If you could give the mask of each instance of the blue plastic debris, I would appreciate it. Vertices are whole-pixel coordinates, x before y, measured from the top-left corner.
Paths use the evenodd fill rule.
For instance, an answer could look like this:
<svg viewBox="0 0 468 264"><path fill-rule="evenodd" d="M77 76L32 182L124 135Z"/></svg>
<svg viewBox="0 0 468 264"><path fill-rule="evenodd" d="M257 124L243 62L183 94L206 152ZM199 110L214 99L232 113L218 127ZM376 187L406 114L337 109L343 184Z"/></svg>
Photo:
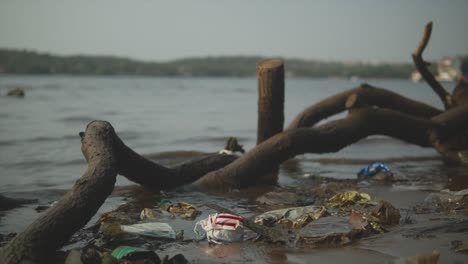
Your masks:
<svg viewBox="0 0 468 264"><path fill-rule="evenodd" d="M390 172L390 171L389 167L385 164L381 162L376 162L362 168L358 173L358 177L371 177L380 172Z"/></svg>

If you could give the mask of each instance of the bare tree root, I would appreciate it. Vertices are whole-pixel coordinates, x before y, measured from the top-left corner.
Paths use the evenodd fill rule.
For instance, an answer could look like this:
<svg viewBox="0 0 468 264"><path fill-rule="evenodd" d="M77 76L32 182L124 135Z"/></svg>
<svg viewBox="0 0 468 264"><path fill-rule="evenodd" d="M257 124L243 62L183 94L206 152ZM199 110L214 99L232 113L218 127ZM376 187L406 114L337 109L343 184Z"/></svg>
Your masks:
<svg viewBox="0 0 468 264"><path fill-rule="evenodd" d="M71 235L82 227L91 219L113 190L117 173L117 162L115 144L114 140L116 136L112 126L106 122L92 122L88 126L82 140L82 151L88 162L88 169L82 177L78 179L72 189L61 198L58 203L46 211L4 247L0 253L0 263L48 263L47 258L54 254L56 249L65 243Z"/></svg>
<svg viewBox="0 0 468 264"><path fill-rule="evenodd" d="M329 122L320 126L309 128L302 128L285 131L274 136L254 148L238 159L221 169L209 173L193 184L204 189L221 190L228 188L240 188L257 184L274 183L276 179L261 177L267 174L271 167L281 163L286 160L303 153L324 153L335 152L370 135L385 135L424 147L432 147L427 134L428 129L438 126L436 122L428 119L420 118L387 109L375 108L360 108L352 110L346 118Z"/></svg>
<svg viewBox="0 0 468 264"><path fill-rule="evenodd" d="M288 127L289 130L302 127L309 127L313 126L322 120L331 116L337 114L346 110L346 102L350 96L354 94L360 98L360 100L365 101L367 105L391 109L410 115L417 117L430 118L443 112L442 111L429 105L413 100L407 98L398 94L384 89L371 86L367 84L363 84L359 87L348 90L327 98L307 108L297 116Z"/></svg>

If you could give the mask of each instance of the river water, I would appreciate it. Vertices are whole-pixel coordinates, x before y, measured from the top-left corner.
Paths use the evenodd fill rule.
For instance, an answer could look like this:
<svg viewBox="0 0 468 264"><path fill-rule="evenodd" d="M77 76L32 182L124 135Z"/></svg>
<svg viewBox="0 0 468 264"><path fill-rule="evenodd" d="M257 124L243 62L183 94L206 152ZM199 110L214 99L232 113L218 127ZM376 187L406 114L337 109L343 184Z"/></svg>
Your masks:
<svg viewBox="0 0 468 264"><path fill-rule="evenodd" d="M0 76L0 94L4 95L11 87L23 87L27 95L22 99L0 96L0 193L13 197L39 198L40 204L56 199L83 174L87 166L81 153L78 133L84 130L87 123L96 119L109 121L126 144L138 153L147 154L178 150L192 150L211 152L222 149L228 137L235 136L247 151L253 147L256 139L257 97L256 78L173 78L115 77L35 76ZM335 153L320 155L307 154L300 157L301 170L282 169L279 180L280 185L301 184L304 175L316 175L338 178L355 178L357 170L365 164L357 162L342 162L343 159L376 160L388 161L400 160L392 164L394 171L407 177L412 175L427 176L432 183L446 185L447 173L440 160L431 160L423 162L405 161L408 157L427 157L438 156L434 150L410 145L400 141L380 136L373 136ZM357 86L360 82L345 80L317 79L287 79L286 83L285 100L285 125L289 124L300 111L326 97ZM383 87L411 98L442 108L440 101L427 85L403 80L367 80L371 85ZM0 218L0 233L18 232L34 219L31 207L27 210L16 210ZM403 206L409 205L402 197L395 197L394 202ZM345 250L332 253L345 259L350 256ZM302 251L289 257L303 263ZM128 185L128 181L118 176L117 185ZM372 261L374 254L359 254ZM241 262L247 259L233 259ZM405 186L405 191L413 187ZM329 162L319 161L328 158ZM385 197L385 191L380 194Z"/></svg>

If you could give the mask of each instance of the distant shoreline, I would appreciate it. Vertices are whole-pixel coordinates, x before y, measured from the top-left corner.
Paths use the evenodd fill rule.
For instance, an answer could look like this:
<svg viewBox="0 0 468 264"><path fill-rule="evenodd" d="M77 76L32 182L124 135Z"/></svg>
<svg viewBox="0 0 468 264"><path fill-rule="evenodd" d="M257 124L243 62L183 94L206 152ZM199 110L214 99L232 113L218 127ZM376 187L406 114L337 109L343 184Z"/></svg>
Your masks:
<svg viewBox="0 0 468 264"><path fill-rule="evenodd" d="M146 62L124 58L108 56L61 56L22 50L8 49L0 49L0 74L29 75L56 75L79 76L131 76L164 77L255 77L256 71L256 63L263 57L253 56L237 56L190 58L164 62ZM286 78L316 78L339 79L408 79L415 68L413 64L407 63L390 63L374 64L359 62L330 62L311 60L292 59L284 58Z"/></svg>

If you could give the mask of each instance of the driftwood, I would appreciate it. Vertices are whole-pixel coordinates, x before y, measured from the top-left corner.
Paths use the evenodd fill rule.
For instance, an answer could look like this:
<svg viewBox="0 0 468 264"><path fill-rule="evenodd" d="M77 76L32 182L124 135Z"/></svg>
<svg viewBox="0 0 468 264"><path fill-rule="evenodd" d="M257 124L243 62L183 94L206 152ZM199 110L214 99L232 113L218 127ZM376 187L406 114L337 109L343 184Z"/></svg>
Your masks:
<svg viewBox="0 0 468 264"><path fill-rule="evenodd" d="M94 121L88 125L85 132L79 134L82 138L82 152L88 163L88 169L68 193L5 246L0 253L0 263L47 262L47 258L53 254L72 234L88 222L112 191L118 173L154 191L172 188L190 183L199 188L213 190L222 190L247 187L257 184L275 184L276 178L272 172L284 161L304 153L320 153L335 152L370 135L385 135L424 147L435 147L446 160L454 163L459 162L458 151L468 149L468 84L461 80L452 94L445 93L430 81L432 74L428 71L423 74L426 65L422 59L422 53L429 39L430 29L426 29L423 39L414 56L417 68L444 103L446 110L444 111L383 89L364 84L357 88L337 94L308 108L298 115L285 131L263 138L257 146L239 158L233 155L217 154L208 154L174 168L167 168L142 157L124 144L110 124L104 121ZM322 119L347 110L349 114L344 118L317 125Z"/></svg>

